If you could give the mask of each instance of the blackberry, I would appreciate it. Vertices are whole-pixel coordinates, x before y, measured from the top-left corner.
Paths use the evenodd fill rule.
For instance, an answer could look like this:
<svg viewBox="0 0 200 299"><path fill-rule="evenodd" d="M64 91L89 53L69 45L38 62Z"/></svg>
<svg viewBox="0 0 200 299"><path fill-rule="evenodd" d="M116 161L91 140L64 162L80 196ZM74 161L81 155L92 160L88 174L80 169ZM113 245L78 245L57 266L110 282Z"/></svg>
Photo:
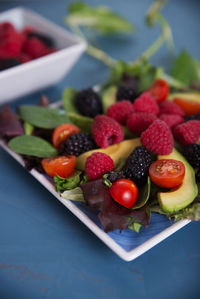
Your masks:
<svg viewBox="0 0 200 299"><path fill-rule="evenodd" d="M80 113L85 116L90 117L94 117L99 114L102 114L103 112L102 104L101 99L97 93L90 88L86 89L85 89L77 93L75 97L75 104Z"/></svg>
<svg viewBox="0 0 200 299"><path fill-rule="evenodd" d="M73 155L78 156L85 152L89 151L96 148L96 145L93 139L91 134L87 133L76 133L78 134L73 134L70 136L61 144L60 149L60 153L64 155Z"/></svg>
<svg viewBox="0 0 200 299"><path fill-rule="evenodd" d="M184 120L185 122L191 120L200 120L200 113L199 113L195 115L189 115L184 117Z"/></svg>
<svg viewBox="0 0 200 299"><path fill-rule="evenodd" d="M48 36L47 35L36 32L32 32L28 33L28 38L34 38L34 37L39 39L42 42L48 47L54 47L55 45L54 41L53 40L53 39Z"/></svg>
<svg viewBox="0 0 200 299"><path fill-rule="evenodd" d="M8 58L0 60L0 71L2 71L21 64L20 60L16 58Z"/></svg>
<svg viewBox="0 0 200 299"><path fill-rule="evenodd" d="M149 167L152 161L151 156L149 152L146 148L142 146L139 146L135 148L135 149L132 153L128 158L125 165L123 170L125 177L130 179L132 180L139 186L143 185L146 181L148 174Z"/></svg>
<svg viewBox="0 0 200 299"><path fill-rule="evenodd" d="M200 145L198 144L190 144L186 146L185 145L184 151L184 155L190 164L195 168L200 168Z"/></svg>
<svg viewBox="0 0 200 299"><path fill-rule="evenodd" d="M123 171L111 171L106 174L106 178L112 183L117 180L123 178L125 178Z"/></svg>
<svg viewBox="0 0 200 299"><path fill-rule="evenodd" d="M137 90L136 91L135 87L124 85L120 85L118 88L116 96L117 101L128 100L131 102L133 102L138 95Z"/></svg>

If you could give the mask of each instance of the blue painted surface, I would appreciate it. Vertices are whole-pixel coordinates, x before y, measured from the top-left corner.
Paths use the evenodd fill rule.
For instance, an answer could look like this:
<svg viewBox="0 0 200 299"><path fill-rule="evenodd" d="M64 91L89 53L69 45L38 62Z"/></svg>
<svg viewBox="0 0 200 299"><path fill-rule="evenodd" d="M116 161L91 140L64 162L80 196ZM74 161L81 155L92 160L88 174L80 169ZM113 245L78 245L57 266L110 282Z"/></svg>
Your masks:
<svg viewBox="0 0 200 299"><path fill-rule="evenodd" d="M199 282L200 256L200 223L193 223L187 226L137 259L133 262L127 263L120 259L111 251L32 177L6 153L0 149L0 290L0 298L6 299L19 298L67 298L71 299L87 298L91 299L114 298L186 298L198 299L200 295ZM157 36L159 32L157 28L149 29L144 25L143 18L145 12L151 2L150 0L142 1L131 0L121 1L109 1L91 0L87 3L100 4L108 4L137 25L138 33L132 36L112 38L109 40L101 39L102 47L115 57L130 60L136 58ZM185 48L200 59L199 48L199 1L176 0L170 2L163 12L172 26L177 53L180 49ZM68 76L55 86L14 102L13 106L26 102L36 104L41 93L47 93L53 102L59 99L64 87L69 86L80 88L100 83L106 80L108 71L102 64L84 55ZM62 20L65 14L68 1L61 0L57 1L51 0L35 1L0 1L0 11L20 5L34 10L63 26ZM157 64L170 65L169 56L164 48L151 60Z"/></svg>

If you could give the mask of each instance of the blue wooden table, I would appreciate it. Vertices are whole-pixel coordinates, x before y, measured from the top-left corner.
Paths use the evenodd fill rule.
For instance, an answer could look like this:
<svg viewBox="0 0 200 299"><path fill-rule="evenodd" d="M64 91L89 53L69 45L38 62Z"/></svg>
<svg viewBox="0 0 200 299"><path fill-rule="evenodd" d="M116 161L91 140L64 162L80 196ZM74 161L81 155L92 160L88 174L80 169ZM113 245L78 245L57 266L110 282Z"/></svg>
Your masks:
<svg viewBox="0 0 200 299"><path fill-rule="evenodd" d="M109 249L30 175L7 154L0 148L0 295L1 299L63 298L76 299L85 298L89 299L152 298L176 298L193 299L200 298L200 223L192 223L187 226L134 261L127 263L123 261ZM148 0L144 1L130 0L123 1L87 0L91 4L108 4L115 10L137 25L137 34L124 37L113 37L109 39L102 38L101 42L104 49L114 57L119 59L130 60L135 58L152 43L159 33L159 28L149 29L144 24L144 14L152 1ZM171 0L163 12L173 29L176 52L185 47L195 58L200 58L200 22L199 18L200 4L198 0ZM69 74L57 85L12 103L13 106L23 103L37 103L40 95L45 92L50 98L52 102L59 100L63 89L67 86L82 88L103 82L107 79L108 71L106 67L88 56L84 55ZM0 1L0 12L18 6L23 6L32 9L64 27L63 20L69 0L50 0L34 1ZM168 66L169 55L163 47L152 59L153 63Z"/></svg>

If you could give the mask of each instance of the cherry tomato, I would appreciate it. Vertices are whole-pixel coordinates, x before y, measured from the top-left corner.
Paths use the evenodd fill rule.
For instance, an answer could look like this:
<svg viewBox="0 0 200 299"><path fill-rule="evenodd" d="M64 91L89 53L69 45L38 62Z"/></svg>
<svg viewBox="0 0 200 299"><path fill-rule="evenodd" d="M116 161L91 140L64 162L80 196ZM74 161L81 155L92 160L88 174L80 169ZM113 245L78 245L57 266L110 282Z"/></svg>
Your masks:
<svg viewBox="0 0 200 299"><path fill-rule="evenodd" d="M169 93L169 86L167 82L165 80L161 79L157 79L153 84L151 88L148 91L155 99L158 103L160 103L166 99L168 97Z"/></svg>
<svg viewBox="0 0 200 299"><path fill-rule="evenodd" d="M109 190L110 194L114 200L120 204L121 205L127 208L132 208L134 205L138 197L138 189L134 182L129 179L117 179L112 185Z"/></svg>
<svg viewBox="0 0 200 299"><path fill-rule="evenodd" d="M173 100L176 104L180 106L185 113L187 115L191 115L198 114L200 111L200 103L194 102L196 101L191 101L179 98L174 98Z"/></svg>
<svg viewBox="0 0 200 299"><path fill-rule="evenodd" d="M66 138L75 133L79 133L80 131L80 129L76 126L72 124L61 124L53 131L52 138L53 145L57 148L59 148L60 145Z"/></svg>
<svg viewBox="0 0 200 299"><path fill-rule="evenodd" d="M46 158L41 161L42 165L42 166L45 171L50 177L54 177L56 174L64 178L68 177L73 173L75 166L76 161L76 157L74 156L55 156L57 157L50 158Z"/></svg>
<svg viewBox="0 0 200 299"><path fill-rule="evenodd" d="M157 185L161 187L168 188L173 188L178 186L182 183L185 173L185 168L184 164L180 161L175 160L171 159L162 159L156 161L152 163L149 169L149 175L152 181Z"/></svg>

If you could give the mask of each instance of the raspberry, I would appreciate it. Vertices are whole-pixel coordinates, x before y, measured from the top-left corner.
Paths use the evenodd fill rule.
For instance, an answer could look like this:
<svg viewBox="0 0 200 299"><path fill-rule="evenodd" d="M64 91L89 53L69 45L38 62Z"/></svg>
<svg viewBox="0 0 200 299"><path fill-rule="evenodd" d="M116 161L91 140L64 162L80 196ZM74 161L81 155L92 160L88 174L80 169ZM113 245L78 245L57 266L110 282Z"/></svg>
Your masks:
<svg viewBox="0 0 200 299"><path fill-rule="evenodd" d="M156 154L165 155L166 155L172 152L173 148L173 137L171 131L168 126L164 121L157 119L151 124L147 130L142 133L141 138L141 142L143 146L144 146L150 151Z"/></svg>
<svg viewBox="0 0 200 299"><path fill-rule="evenodd" d="M174 135L176 139L181 145L185 145L189 144L196 143L198 139L200 136L200 121L196 120L191 120L177 126L174 130Z"/></svg>
<svg viewBox="0 0 200 299"><path fill-rule="evenodd" d="M156 115L160 114L159 113L159 107L156 101L148 92L144 92L135 100L133 106L136 112L141 112L152 113Z"/></svg>
<svg viewBox="0 0 200 299"><path fill-rule="evenodd" d="M153 121L157 119L156 115L152 113L138 112L137 113L133 113L128 117L127 124L126 124L128 129L134 133L138 135L139 135L149 127L153 122Z"/></svg>
<svg viewBox="0 0 200 299"><path fill-rule="evenodd" d="M160 114L174 114L179 115L183 117L185 113L184 112L176 103L168 101L165 101L160 104Z"/></svg>
<svg viewBox="0 0 200 299"><path fill-rule="evenodd" d="M23 40L22 35L16 31L9 31L9 32L5 34L1 40L0 45L0 59L10 58L17 57L19 56L22 48Z"/></svg>
<svg viewBox="0 0 200 299"><path fill-rule="evenodd" d="M22 52L19 57L20 62L23 63L28 62L32 60L31 56L27 54Z"/></svg>
<svg viewBox="0 0 200 299"><path fill-rule="evenodd" d="M113 119L105 115L97 115L94 119L92 129L92 133L95 141L97 145L103 148L105 148L109 146L110 145L118 143L122 141L124 137L123 131L120 125Z"/></svg>
<svg viewBox="0 0 200 299"><path fill-rule="evenodd" d="M172 129L176 126L184 122L184 120L182 116L174 114L162 114L158 117L162 120L168 125L170 129Z"/></svg>
<svg viewBox="0 0 200 299"><path fill-rule="evenodd" d="M85 166L85 169L87 177L91 180L95 180L100 178L106 173L113 170L114 168L114 163L110 156L100 152L96 152L87 158Z"/></svg>
<svg viewBox="0 0 200 299"><path fill-rule="evenodd" d="M39 33L35 31L32 31L27 33L27 37L28 39L35 38L39 39L40 41L48 47L54 47L54 43L53 39L48 36L44 34Z"/></svg>
<svg viewBox="0 0 200 299"><path fill-rule="evenodd" d="M146 148L142 146L137 146L128 158L125 165L123 169L123 172L126 178L128 178L134 181L137 185L141 185L145 183L147 179L149 167L152 161L151 156L149 152Z"/></svg>
<svg viewBox="0 0 200 299"><path fill-rule="evenodd" d="M131 102L133 102L138 95L136 86L121 85L120 87L119 85L116 96L117 101L120 101L127 100Z"/></svg>
<svg viewBox="0 0 200 299"><path fill-rule="evenodd" d="M89 151L96 148L96 146L92 137L91 134L87 133L78 133L70 135L61 145L60 148L60 153L64 155L73 155L78 156L85 152Z"/></svg>
<svg viewBox="0 0 200 299"><path fill-rule="evenodd" d="M90 88L82 90L76 94L75 99L75 104L80 113L85 116L90 117L94 117L97 115L102 113L103 111L101 99L97 93Z"/></svg>
<svg viewBox="0 0 200 299"><path fill-rule="evenodd" d="M6 35L14 31L15 31L15 29L13 25L14 24L12 24L9 22L4 22L0 24L0 38L2 41L3 37L4 39Z"/></svg>
<svg viewBox="0 0 200 299"><path fill-rule="evenodd" d="M119 102L118 102L110 106L107 110L107 115L112 118L114 119L121 124L125 124L127 120L127 118L134 110L133 105L129 102L131 101L124 100Z"/></svg>
<svg viewBox="0 0 200 299"><path fill-rule="evenodd" d="M47 47L38 39L34 37L34 38L29 39L25 41L24 47L23 49L25 53L29 55L33 58L38 58L43 56L47 54Z"/></svg>

